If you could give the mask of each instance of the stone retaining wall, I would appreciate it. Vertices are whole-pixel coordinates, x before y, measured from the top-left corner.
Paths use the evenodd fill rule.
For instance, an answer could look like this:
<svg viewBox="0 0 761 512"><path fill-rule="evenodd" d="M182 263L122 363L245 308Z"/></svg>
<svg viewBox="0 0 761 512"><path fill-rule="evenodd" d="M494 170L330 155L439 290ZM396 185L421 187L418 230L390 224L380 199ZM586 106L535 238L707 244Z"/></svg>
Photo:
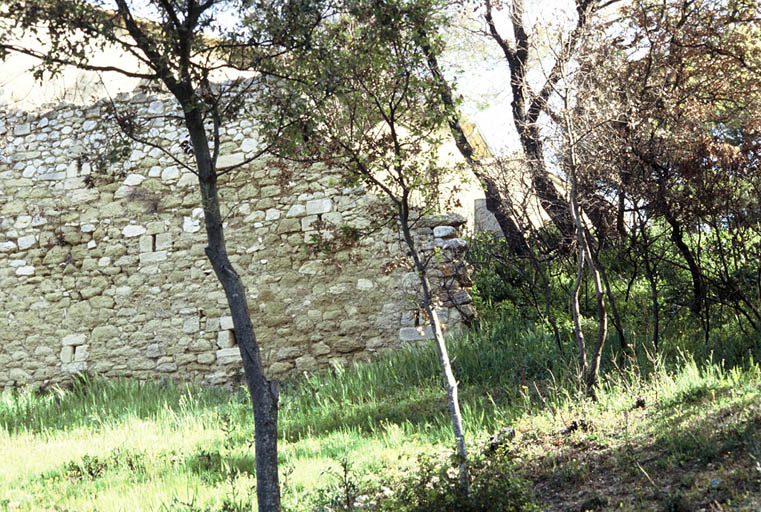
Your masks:
<svg viewBox="0 0 761 512"><path fill-rule="evenodd" d="M48 385L65 381L74 372L87 371L110 376L199 380L213 384L232 383L240 374L240 358L223 292L204 254L205 241L196 177L159 149L135 143L128 149L108 144L115 135L102 129L105 104L87 108L63 105L42 113L14 113L0 110L0 337L0 388L31 383ZM360 188L342 189L340 177L321 167L299 168L272 161L256 161L220 178L229 255L246 285L254 326L269 374L278 377L344 363L430 335L416 306L417 282L395 223L380 227L372 223L382 217L383 203ZM455 215L420 218L414 233L430 258L442 316L451 330L473 314L467 290L470 276L461 259L465 247L456 230L465 220ZM163 118L174 109L169 100L138 94L119 98L122 103L148 116L151 140L181 156L182 129ZM257 151L256 131L244 118L225 127L218 167L231 168ZM373 233L356 238L357 232L375 227ZM97 173L105 164L107 175Z"/></svg>

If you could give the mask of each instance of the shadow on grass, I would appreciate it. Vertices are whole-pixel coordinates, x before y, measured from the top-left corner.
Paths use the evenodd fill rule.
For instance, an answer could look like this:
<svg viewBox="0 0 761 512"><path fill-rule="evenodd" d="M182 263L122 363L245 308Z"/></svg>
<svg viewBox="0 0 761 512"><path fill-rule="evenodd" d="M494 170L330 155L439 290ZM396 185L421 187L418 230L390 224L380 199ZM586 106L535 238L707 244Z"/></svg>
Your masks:
<svg viewBox="0 0 761 512"><path fill-rule="evenodd" d="M617 429L607 435L609 442L599 443L600 436L592 422L587 432L557 433L544 440L554 448L529 464L523 476L535 481L535 493L543 503L546 510L576 512L614 510L690 511L695 510L758 510L761 505L761 473L759 445L761 438L761 413L754 395L723 406L713 405L708 393L691 394L681 402L669 401L669 406L654 405L641 412L641 425L630 439L628 421L622 412ZM610 423L600 428L611 428Z"/></svg>

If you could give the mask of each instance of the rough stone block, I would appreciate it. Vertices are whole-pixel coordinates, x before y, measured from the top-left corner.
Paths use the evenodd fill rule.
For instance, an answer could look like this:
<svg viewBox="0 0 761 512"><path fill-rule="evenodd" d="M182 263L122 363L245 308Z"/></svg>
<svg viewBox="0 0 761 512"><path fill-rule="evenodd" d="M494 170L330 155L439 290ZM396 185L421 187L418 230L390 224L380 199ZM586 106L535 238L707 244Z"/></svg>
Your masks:
<svg viewBox="0 0 761 512"><path fill-rule="evenodd" d="M210 332L212 332L220 330L220 325L219 318L207 318L205 327L205 331Z"/></svg>
<svg viewBox="0 0 761 512"><path fill-rule="evenodd" d="M60 353L60 358L62 363L69 363L73 360L74 352L74 347L70 346L63 346Z"/></svg>
<svg viewBox="0 0 761 512"><path fill-rule="evenodd" d="M174 181L178 179L180 175L179 169L175 166L170 166L163 170L161 174L161 180L165 182L169 182Z"/></svg>
<svg viewBox="0 0 761 512"><path fill-rule="evenodd" d="M432 228L438 226L461 226L467 222L466 218L461 215L454 213L450 213L448 214L427 216L420 220L418 224L421 227L425 227Z"/></svg>
<svg viewBox="0 0 761 512"><path fill-rule="evenodd" d="M152 114L159 114L163 113L164 109L164 106L162 101L160 101L156 100L151 102L148 107L148 112Z"/></svg>
<svg viewBox="0 0 761 512"><path fill-rule="evenodd" d="M281 214L280 210L273 208L266 210L265 215L265 220L267 221L276 220L280 218Z"/></svg>
<svg viewBox="0 0 761 512"><path fill-rule="evenodd" d="M234 327L233 320L231 316L224 316L219 318L219 326L220 330L230 330L234 329Z"/></svg>
<svg viewBox="0 0 761 512"><path fill-rule="evenodd" d="M25 383L31 381L31 375L24 370L20 368L12 368L9 372L9 379L18 383Z"/></svg>
<svg viewBox="0 0 761 512"><path fill-rule="evenodd" d="M218 365L223 365L241 363L241 357L239 348L235 347L231 348L227 348L221 349L216 351L216 357Z"/></svg>
<svg viewBox="0 0 761 512"><path fill-rule="evenodd" d="M146 228L142 226L138 225L128 225L123 228L122 232L123 236L130 238L131 237L136 237L142 235L146 232Z"/></svg>
<svg viewBox="0 0 761 512"><path fill-rule="evenodd" d="M331 352L331 348L327 344L319 342L312 345L311 350L312 354L317 356L329 354Z"/></svg>
<svg viewBox="0 0 761 512"><path fill-rule="evenodd" d="M436 226L433 230L433 235L438 238L442 238L447 239L456 237L458 231L452 226Z"/></svg>
<svg viewBox="0 0 761 512"><path fill-rule="evenodd" d="M137 174L129 174L124 180L123 184L131 187L139 185L145 180L144 176Z"/></svg>
<svg viewBox="0 0 761 512"><path fill-rule="evenodd" d="M67 372L71 374L83 372L87 369L87 363L83 361L79 361L77 362L71 362L66 364L62 364L62 369Z"/></svg>
<svg viewBox="0 0 761 512"><path fill-rule="evenodd" d="M183 324L182 333L190 334L198 332L200 328L200 318L196 316L192 316L184 320Z"/></svg>
<svg viewBox="0 0 761 512"><path fill-rule="evenodd" d="M204 354L199 354L196 359L196 361L200 364L213 364L216 360L216 355L213 353L202 353Z"/></svg>
<svg viewBox="0 0 761 512"><path fill-rule="evenodd" d="M287 372L293 368L293 363L288 362L284 361L278 361L280 362L275 362L270 365L268 369L271 375L276 375L283 374Z"/></svg>
<svg viewBox="0 0 761 512"><path fill-rule="evenodd" d="M139 249L141 253L148 253L153 251L153 236L149 235L144 235L139 237Z"/></svg>
<svg viewBox="0 0 761 512"><path fill-rule="evenodd" d="M25 250L35 245L36 241L36 236L32 234L33 235L28 235L18 238L17 243L18 241L18 246L20 250Z"/></svg>
<svg viewBox="0 0 761 512"><path fill-rule="evenodd" d="M286 214L286 217L300 217L306 214L306 207L301 204L295 204L291 206Z"/></svg>
<svg viewBox="0 0 761 512"><path fill-rule="evenodd" d="M93 309L97 311L102 310L107 310L113 308L115 304L115 302L112 297L104 295L100 295L90 298L88 301L93 308Z"/></svg>
<svg viewBox="0 0 761 512"><path fill-rule="evenodd" d="M278 224L277 233L280 234L293 232L301 230L301 226L300 222L298 218L287 218L285 219L281 219Z"/></svg>
<svg viewBox="0 0 761 512"><path fill-rule="evenodd" d="M429 339L433 339L433 331L431 326L427 326L421 327L404 327L399 330L399 337L401 341L411 342Z"/></svg>
<svg viewBox="0 0 761 512"><path fill-rule="evenodd" d="M356 287L358 290L365 291L373 289L376 285L370 280L362 278L358 279Z"/></svg>
<svg viewBox="0 0 761 512"><path fill-rule="evenodd" d="M322 198L320 199L316 199L310 200L306 202L306 213L309 215L315 215L329 212L332 208L332 202L330 198Z"/></svg>
<svg viewBox="0 0 761 512"><path fill-rule="evenodd" d="M334 349L338 352L346 353L351 352L363 349L365 344L363 340L358 337L352 336L348 336L335 340L332 345Z"/></svg>
<svg viewBox="0 0 761 512"><path fill-rule="evenodd" d="M245 152L251 152L257 149L258 143L256 139L252 138L245 138L240 145L240 149Z"/></svg>
<svg viewBox="0 0 761 512"><path fill-rule="evenodd" d="M172 244L172 239L170 233L160 233L155 235L155 247L156 251L164 251L171 248Z"/></svg>
<svg viewBox="0 0 761 512"><path fill-rule="evenodd" d="M156 263L167 260L168 256L168 251L157 251L155 252L141 253L139 256L140 265L146 265Z"/></svg>
<svg viewBox="0 0 761 512"><path fill-rule="evenodd" d="M146 226L148 234L157 235L155 234L163 233L165 229L165 224L161 221L148 222Z"/></svg>
<svg viewBox="0 0 761 512"><path fill-rule="evenodd" d="M295 359L296 369L300 371L310 371L315 370L319 367L317 361L312 355L307 354Z"/></svg>
<svg viewBox="0 0 761 512"><path fill-rule="evenodd" d="M299 274L314 275L318 274L324 270L324 264L320 262L316 261L308 261L301 266L298 270Z"/></svg>
<svg viewBox="0 0 761 512"><path fill-rule="evenodd" d="M62 340L62 346L74 346L83 345L86 340L86 334L71 334L66 336Z"/></svg>
<svg viewBox="0 0 761 512"><path fill-rule="evenodd" d="M303 354L303 349L300 347L282 347L278 349L274 356L274 360L285 360L297 358Z"/></svg>
<svg viewBox="0 0 761 512"><path fill-rule="evenodd" d="M166 355L166 350L158 344L150 344L146 349L146 357L154 359L154 358L158 358Z"/></svg>
<svg viewBox="0 0 761 512"><path fill-rule="evenodd" d="M217 162L217 169L220 170L226 169L234 166L242 164L245 160L245 155L242 153L234 153L230 154L223 154L218 157Z"/></svg>
<svg viewBox="0 0 761 512"><path fill-rule="evenodd" d="M75 347L74 352L74 362L83 362L87 360L89 353L89 345L80 345Z"/></svg>
<svg viewBox="0 0 761 512"><path fill-rule="evenodd" d="M459 251L463 250L467 248L467 243L465 240L457 238L452 238L454 239L442 240L440 245L439 243L435 244L438 245L447 250Z"/></svg>
<svg viewBox="0 0 761 512"><path fill-rule="evenodd" d="M159 372L173 372L177 371L178 367L176 363L172 362L165 362L157 365L155 369Z"/></svg>
<svg viewBox="0 0 761 512"><path fill-rule="evenodd" d="M260 194L262 198L269 198L276 197L281 195L281 187L277 185L270 185L261 188ZM265 208L260 202L259 205L261 208Z"/></svg>
<svg viewBox="0 0 761 512"><path fill-rule="evenodd" d="M22 123L14 126L13 132L14 136L19 137L29 135L31 132L31 128L29 123Z"/></svg>
<svg viewBox="0 0 761 512"><path fill-rule="evenodd" d="M232 330L224 330L218 332L217 339L217 346L223 349L228 348L235 347L236 341Z"/></svg>
<svg viewBox="0 0 761 512"><path fill-rule="evenodd" d="M212 346L211 342L205 339L197 339L193 341L188 345L187 350L193 352L202 352L211 350Z"/></svg>
<svg viewBox="0 0 761 512"><path fill-rule="evenodd" d="M461 305L468 304L472 303L472 299L468 292L465 290L460 289L451 294L450 300L453 304L457 305Z"/></svg>
<svg viewBox="0 0 761 512"><path fill-rule="evenodd" d="M195 219L191 217L184 217L183 222L183 231L189 233L193 233L198 232L201 228L201 223L199 219Z"/></svg>

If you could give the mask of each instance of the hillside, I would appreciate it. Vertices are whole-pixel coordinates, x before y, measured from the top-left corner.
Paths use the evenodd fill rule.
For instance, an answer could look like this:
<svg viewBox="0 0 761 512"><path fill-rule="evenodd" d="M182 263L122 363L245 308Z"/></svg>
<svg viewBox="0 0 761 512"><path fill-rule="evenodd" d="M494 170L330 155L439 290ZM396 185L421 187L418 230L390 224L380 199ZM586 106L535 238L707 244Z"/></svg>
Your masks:
<svg viewBox="0 0 761 512"><path fill-rule="evenodd" d="M631 365L625 370L608 372L595 401L585 398L569 373L544 365L542 347L548 347L549 337L536 330L494 324L452 344L456 372L461 375L463 410L475 468L472 499L461 502L447 459L451 446L444 394L440 386L433 351L425 347L395 353L379 360L286 384L282 393L280 457L286 510L542 510L565 511L604 510L757 510L761 503L761 453L759 445L761 371L753 362L733 371L685 360L671 368ZM0 401L0 511L228 511L251 510L253 477L252 422L245 391L120 380L81 379L70 390L4 392ZM523 377L503 369L523 367ZM500 343L495 334L506 335L513 343Z"/></svg>

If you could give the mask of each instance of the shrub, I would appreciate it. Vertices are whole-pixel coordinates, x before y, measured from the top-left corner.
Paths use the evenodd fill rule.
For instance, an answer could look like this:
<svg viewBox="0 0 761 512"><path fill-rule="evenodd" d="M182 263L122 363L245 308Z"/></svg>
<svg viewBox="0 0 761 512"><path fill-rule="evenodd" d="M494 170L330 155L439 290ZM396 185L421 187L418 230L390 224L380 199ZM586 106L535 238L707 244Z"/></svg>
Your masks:
<svg viewBox="0 0 761 512"><path fill-rule="evenodd" d="M541 510L535 502L530 484L519 476L506 451L501 448L489 454L472 457L469 463L471 482L470 495L465 495L460 484L457 457L443 463L426 459L421 461L417 471L404 478L399 484L394 486L397 490L390 497L380 500L378 510L389 512L438 512L442 511L459 512L529 512Z"/></svg>

